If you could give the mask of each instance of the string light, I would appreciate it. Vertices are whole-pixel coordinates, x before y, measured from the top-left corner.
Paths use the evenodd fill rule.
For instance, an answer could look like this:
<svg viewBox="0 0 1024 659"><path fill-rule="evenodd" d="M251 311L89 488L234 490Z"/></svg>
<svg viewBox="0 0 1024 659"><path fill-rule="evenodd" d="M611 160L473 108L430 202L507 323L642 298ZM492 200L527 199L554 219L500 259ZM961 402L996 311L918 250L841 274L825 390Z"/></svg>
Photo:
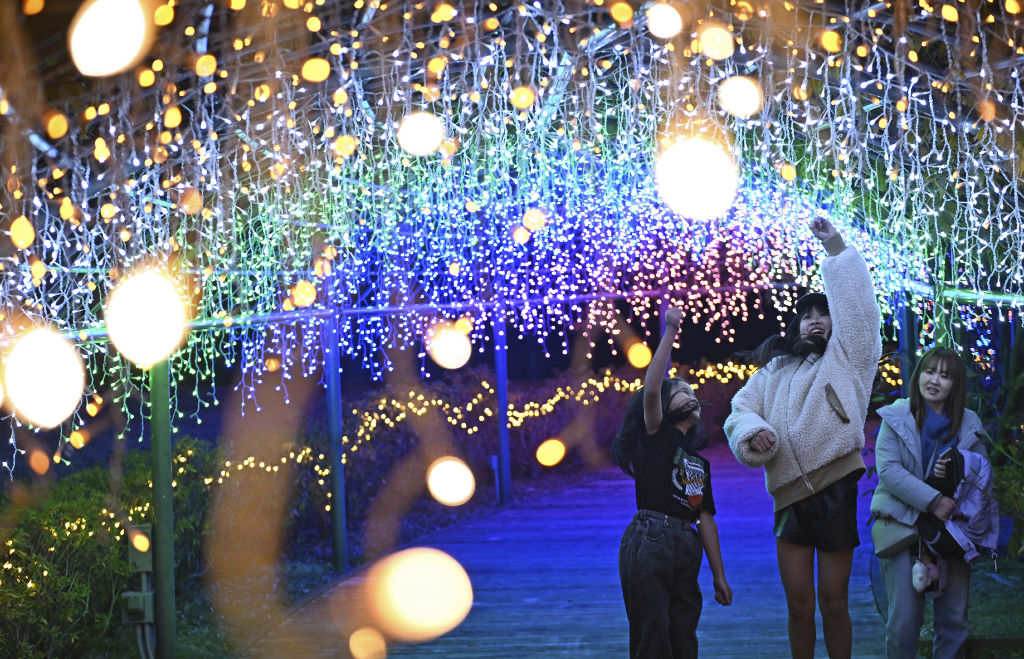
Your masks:
<svg viewBox="0 0 1024 659"><path fill-rule="evenodd" d="M653 38L651 13L635 25L634 4L609 2L578 11L519 6L380 3L370 30L354 22L356 13L305 4L302 19L312 47L289 50L267 39L287 11L252 11L260 30L207 29L187 2L163 5L161 39L108 98L74 99L39 109L14 106L8 89L0 101L4 120L32 117L58 146L37 139L27 147L45 153L46 168L4 167L0 203L7 218L25 217L34 235L10 224L13 253L1 259L0 312L81 337L89 381L140 383L138 369L92 340L110 291L141 263L177 269L198 326L170 360L174 381L200 382L195 394L212 404L216 369L241 364L241 392L251 394L258 380L315 372L323 358L325 318L339 311L338 347L378 379L390 370L384 346L418 346L436 318L473 312L470 346L486 352L493 320L507 323L509 334L567 348L570 335L582 335L591 349L610 336L622 307L642 330L653 326L663 301L682 306L694 328L731 343L736 325L750 318L783 319L798 289L820 286L818 250L803 221L824 202L844 235L867 254L885 317L914 281L925 284L907 302L928 321L935 311L927 299L936 287L1009 295L1011 301L976 300L1012 308L1024 290L1016 171L1007 166L1007 137L1021 120L1024 92L1013 75L990 77L976 90L920 65L926 45L910 30L905 61L870 29L870 18L847 22L816 5L800 6L801 31L772 29L795 19L796 8L713 3L694 40ZM731 201L713 209L672 211L655 180L657 151L680 139L677 128L699 124L729 138L727 152L739 168ZM949 55L996 71L996 53L1021 47L1002 31L1020 6L1008 0L973 9L957 4L959 36ZM734 116L713 101L728 80L745 74L766 90L759 113ZM535 98L524 110L511 103L512 92L527 83ZM424 112L433 135L406 127L401 118ZM315 56L328 64L325 72L303 77L303 65ZM134 36L102 21L87 34ZM2 136L4 150L19 149L24 130ZM0 323L0 340L12 340L18 327ZM820 41L825 31L837 35L834 54ZM307 282L316 295L295 294L298 282ZM254 7L238 0L228 11Z"/></svg>

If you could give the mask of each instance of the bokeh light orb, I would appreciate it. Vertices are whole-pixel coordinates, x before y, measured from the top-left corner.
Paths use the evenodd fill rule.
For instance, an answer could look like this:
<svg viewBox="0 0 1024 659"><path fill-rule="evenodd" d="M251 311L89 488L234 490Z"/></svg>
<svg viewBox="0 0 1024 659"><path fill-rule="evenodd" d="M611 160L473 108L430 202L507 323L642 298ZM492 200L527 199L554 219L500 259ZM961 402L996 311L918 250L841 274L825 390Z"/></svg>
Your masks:
<svg viewBox="0 0 1024 659"><path fill-rule="evenodd" d="M614 21L622 27L628 27L632 25L634 16L634 10L630 3L623 1L616 1L609 8L610 15Z"/></svg>
<svg viewBox="0 0 1024 659"><path fill-rule="evenodd" d="M837 32L830 30L826 30L821 35L820 42L824 50L830 53L838 53L842 50L843 44L842 36Z"/></svg>
<svg viewBox="0 0 1024 659"><path fill-rule="evenodd" d="M652 357L652 352L648 346L641 342L636 342L629 346L627 350L627 359L633 368L644 368L648 366Z"/></svg>
<svg viewBox="0 0 1024 659"><path fill-rule="evenodd" d="M91 440L91 434L86 428L81 428L71 432L68 439L70 444L76 449L82 449Z"/></svg>
<svg viewBox="0 0 1024 659"><path fill-rule="evenodd" d="M145 54L152 42L154 35L152 20L153 10L149 0L89 0L81 5L71 23L69 31L69 50L75 66L83 75L97 77L114 75L131 67Z"/></svg>
<svg viewBox="0 0 1024 659"><path fill-rule="evenodd" d="M305 308L310 306L315 302L317 294L316 286L311 282L307 280L299 280L292 289L291 293L292 299L296 307Z"/></svg>
<svg viewBox="0 0 1024 659"><path fill-rule="evenodd" d="M756 81L749 77L736 75L728 78L719 84L717 95L720 106L728 113L739 118L749 118L758 112L762 107L763 97L760 87Z"/></svg>
<svg viewBox="0 0 1024 659"><path fill-rule="evenodd" d="M55 110L50 110L43 114L43 124L46 130L48 136L52 139L58 139L62 137L67 133L69 126L67 117L62 112Z"/></svg>
<svg viewBox="0 0 1024 659"><path fill-rule="evenodd" d="M989 99L981 99L976 103L975 108L978 114L979 118L986 122L992 122L996 117L997 109L995 103Z"/></svg>
<svg viewBox="0 0 1024 659"><path fill-rule="evenodd" d="M510 103L518 109L525 110L532 106L536 98L534 91L528 86L523 85L513 89L509 96Z"/></svg>
<svg viewBox="0 0 1024 659"><path fill-rule="evenodd" d="M82 362L74 346L51 329L41 328L28 332L15 341L5 360L4 384L9 398L19 417L41 428L51 428L57 426L74 412L81 400L85 382Z"/></svg>
<svg viewBox="0 0 1024 659"><path fill-rule="evenodd" d="M216 72L218 63L216 56L208 53L202 55L197 58L193 67L197 75L201 77L208 77L214 75Z"/></svg>
<svg viewBox="0 0 1024 659"><path fill-rule="evenodd" d="M301 70L301 74L302 78L310 82L317 83L322 82L329 77L331 70L330 64L325 58L313 57L306 60L303 64Z"/></svg>
<svg viewBox="0 0 1024 659"><path fill-rule="evenodd" d="M129 537L134 549L142 553L148 552L151 546L150 538L143 532L132 527L129 531Z"/></svg>
<svg viewBox="0 0 1024 659"><path fill-rule="evenodd" d="M28 462L31 470L40 475L46 474L50 467L50 460L46 453L37 448L34 447L28 450Z"/></svg>
<svg viewBox="0 0 1024 659"><path fill-rule="evenodd" d="M646 11L648 30L656 37L662 39L670 39L681 33L683 26L683 18L675 7L663 2L659 2L650 6Z"/></svg>
<svg viewBox="0 0 1024 659"><path fill-rule="evenodd" d="M346 134L338 137L333 144L333 147L335 155L343 158L353 154L358 146L358 139L352 136Z"/></svg>
<svg viewBox="0 0 1024 659"><path fill-rule="evenodd" d="M458 13L455 7L446 2L442 2L436 5L431 15L431 21L437 23L451 21L456 17Z"/></svg>
<svg viewBox="0 0 1024 659"><path fill-rule="evenodd" d="M469 360L472 350L472 345L468 336L449 321L440 321L431 328L426 338L426 349L432 360L440 366L447 369L452 370L462 367Z"/></svg>
<svg viewBox="0 0 1024 659"><path fill-rule="evenodd" d="M557 438L549 438L540 444L536 451L536 459L541 465L550 467L559 463L566 456L566 448L563 442Z"/></svg>
<svg viewBox="0 0 1024 659"><path fill-rule="evenodd" d="M434 548L418 547L397 552L375 563L367 573L366 582L369 610L377 627L391 637L410 642L422 642L442 635L455 628L467 615L472 605L473 595L470 579L460 564L448 554Z"/></svg>
<svg viewBox="0 0 1024 659"><path fill-rule="evenodd" d="M702 25L698 32L698 41L701 52L708 57L717 60L722 60L731 57L735 48L734 36L727 26L716 21L712 21Z"/></svg>
<svg viewBox="0 0 1024 659"><path fill-rule="evenodd" d="M530 239L532 235L531 231L523 225L516 225L512 231L512 238L515 243L521 245L525 245Z"/></svg>
<svg viewBox="0 0 1024 659"><path fill-rule="evenodd" d="M467 335L472 331L474 326L473 319L468 316L463 316L456 320L454 324L455 329Z"/></svg>
<svg viewBox="0 0 1024 659"><path fill-rule="evenodd" d="M122 282L111 294L106 311L106 323L111 340L120 353L129 360L145 369L163 360L177 348L184 336L187 316L184 300L169 277L159 272L140 272Z"/></svg>
<svg viewBox="0 0 1024 659"><path fill-rule="evenodd" d="M547 215L542 209L536 208L529 208L524 213L522 219L522 225L531 232L538 231L544 228L547 224L548 220Z"/></svg>
<svg viewBox="0 0 1024 659"><path fill-rule="evenodd" d="M195 215L202 211L204 203L203 196L197 189L190 187L186 187L180 192L178 200L178 206L181 211L188 215Z"/></svg>
<svg viewBox="0 0 1024 659"><path fill-rule="evenodd" d="M349 638L349 651L354 659L385 659L387 655L387 645L386 640L382 634L376 629L369 627L362 627L352 632Z"/></svg>
<svg viewBox="0 0 1024 659"><path fill-rule="evenodd" d="M397 137L401 148L411 155L418 156L430 155L438 150L445 136L445 130L442 120L431 112L415 112L406 116L402 121L398 129Z"/></svg>
<svg viewBox="0 0 1024 659"><path fill-rule="evenodd" d="M738 167L730 152L722 145L707 139L694 137L680 139L662 152L655 167L655 179L660 196L669 207L681 216L694 219L709 219L721 216L730 208L735 198L739 181Z"/></svg>
<svg viewBox="0 0 1024 659"><path fill-rule="evenodd" d="M30 246L34 241L36 236L34 228L30 220L25 216L21 215L12 222L10 229L10 237L13 244L19 249L24 249Z"/></svg>
<svg viewBox="0 0 1024 659"><path fill-rule="evenodd" d="M475 479L469 467L461 459L451 456L446 456L433 462L427 470L427 483L428 489L433 497L442 504L450 506L458 506L468 501L475 492Z"/></svg>

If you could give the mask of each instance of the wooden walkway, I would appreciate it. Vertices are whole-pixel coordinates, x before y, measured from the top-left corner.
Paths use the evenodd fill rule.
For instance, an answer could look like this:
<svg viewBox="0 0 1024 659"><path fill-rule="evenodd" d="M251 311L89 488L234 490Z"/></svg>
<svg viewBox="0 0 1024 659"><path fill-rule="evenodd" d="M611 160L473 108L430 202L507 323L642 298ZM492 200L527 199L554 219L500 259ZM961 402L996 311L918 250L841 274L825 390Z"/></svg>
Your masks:
<svg viewBox="0 0 1024 659"><path fill-rule="evenodd" d="M632 482L620 472L609 469L579 483L444 529L418 543L445 551L461 563L471 578L475 601L463 624L439 639L421 645L396 645L388 648L388 657L625 657L628 653L628 632L617 571L617 555L620 536L635 510ZM705 604L698 630L701 656L714 658L789 657L784 596L778 575L771 526L771 501L764 489L762 472L739 465L726 446L715 446L704 452L710 461L726 574L735 595L732 607L722 607L715 602L706 560L700 575ZM349 657L347 636L360 625L365 608L357 597L361 575L357 573L298 609L246 653L250 657ZM854 658L883 657L884 631L869 579L871 551L867 520L868 496L860 497L861 546L855 553L849 603L854 627ZM816 656L826 657L819 616ZM873 485L861 479L862 493Z"/></svg>

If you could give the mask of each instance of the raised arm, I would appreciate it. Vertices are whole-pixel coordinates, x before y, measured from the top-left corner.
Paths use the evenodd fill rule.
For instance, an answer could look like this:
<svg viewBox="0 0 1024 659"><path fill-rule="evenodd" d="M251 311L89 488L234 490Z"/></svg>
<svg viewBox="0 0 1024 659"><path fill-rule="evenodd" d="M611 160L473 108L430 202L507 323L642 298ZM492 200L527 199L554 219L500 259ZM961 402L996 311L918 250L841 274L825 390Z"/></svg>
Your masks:
<svg viewBox="0 0 1024 659"><path fill-rule="evenodd" d="M879 332L881 317L871 276L864 258L856 248L848 247L830 220L819 216L811 222L810 228L815 237L820 240L828 255L822 267L823 283L832 319L833 335L829 343L838 347L846 361L855 366L864 367L874 366L881 357L881 340Z"/></svg>
<svg viewBox="0 0 1024 659"><path fill-rule="evenodd" d="M682 316L682 310L673 306L667 310L665 316L665 331L648 366L644 381L644 414L645 426L648 434L654 434L660 427L663 419L661 393L662 382L668 367L675 337L679 329Z"/></svg>

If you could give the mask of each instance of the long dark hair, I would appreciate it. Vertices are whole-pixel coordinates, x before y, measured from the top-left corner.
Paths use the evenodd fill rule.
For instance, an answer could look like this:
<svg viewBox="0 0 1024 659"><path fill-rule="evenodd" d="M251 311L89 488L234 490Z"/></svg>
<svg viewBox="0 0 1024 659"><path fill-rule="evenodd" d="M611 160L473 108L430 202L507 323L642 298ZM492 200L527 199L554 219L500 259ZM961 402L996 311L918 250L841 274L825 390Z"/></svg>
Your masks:
<svg viewBox="0 0 1024 659"><path fill-rule="evenodd" d="M776 334L769 337L753 350L736 353L736 357L749 363L760 369L777 357L805 358L810 353L818 350L808 350L809 345L805 342L801 343L800 328L803 319L811 309L817 309L821 314L828 315L830 309L819 304L812 304L802 312L795 315L781 335ZM822 351L824 346L818 346ZM816 336L812 341L817 340Z"/></svg>
<svg viewBox="0 0 1024 659"><path fill-rule="evenodd" d="M647 433L644 415L643 386L631 398L627 405L624 420L612 443L611 452L613 461L628 475L635 478L633 464L641 439ZM670 397L673 388L676 384L684 381L678 378L664 378L661 383L662 423L667 423ZM699 423L692 425L685 435L685 445L694 450L702 448L706 445L706 437L702 443L699 439Z"/></svg>
<svg viewBox="0 0 1024 659"><path fill-rule="evenodd" d="M947 441L958 434L962 423L966 396L966 371L961 356L956 352L948 348L936 346L927 351L919 360L912 374L910 384L910 406L919 432L923 426L927 412L927 405L920 392L920 378L922 373L931 366L941 369L945 369L952 384L951 390L943 405L943 413L950 421L949 431L943 441Z"/></svg>

